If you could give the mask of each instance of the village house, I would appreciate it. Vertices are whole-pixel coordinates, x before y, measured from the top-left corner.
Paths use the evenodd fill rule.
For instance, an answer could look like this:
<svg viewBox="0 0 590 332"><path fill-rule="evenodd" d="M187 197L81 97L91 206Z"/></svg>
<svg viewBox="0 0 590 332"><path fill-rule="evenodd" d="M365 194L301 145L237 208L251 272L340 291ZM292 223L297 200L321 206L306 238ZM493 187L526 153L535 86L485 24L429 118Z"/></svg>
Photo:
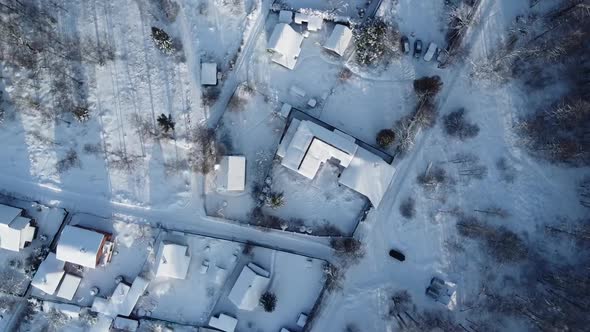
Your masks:
<svg viewBox="0 0 590 332"><path fill-rule="evenodd" d="M23 211L22 209L0 204L0 248L18 252L33 240L36 232L36 227L32 226L32 220L23 216Z"/></svg>
<svg viewBox="0 0 590 332"><path fill-rule="evenodd" d="M64 227L59 239L56 250L56 256L59 260L70 263L79 265L90 268L95 268L100 264L105 264L109 262L112 256L113 244L110 240L110 235L81 227L68 225Z"/></svg>

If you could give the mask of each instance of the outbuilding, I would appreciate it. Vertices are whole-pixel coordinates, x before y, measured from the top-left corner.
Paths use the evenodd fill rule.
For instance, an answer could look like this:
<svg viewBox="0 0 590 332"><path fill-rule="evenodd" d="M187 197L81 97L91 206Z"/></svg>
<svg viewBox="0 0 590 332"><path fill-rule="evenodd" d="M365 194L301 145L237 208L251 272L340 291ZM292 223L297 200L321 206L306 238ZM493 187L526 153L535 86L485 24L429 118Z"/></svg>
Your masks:
<svg viewBox="0 0 590 332"><path fill-rule="evenodd" d="M293 29L292 27L285 23L278 23L275 27L268 42L267 50L272 54L271 60L291 70L295 67L299 55L301 51L301 47L304 37Z"/></svg>
<svg viewBox="0 0 590 332"><path fill-rule="evenodd" d="M341 24L337 24L332 31L328 39L324 45L324 49L325 48L337 54L337 55L342 56L346 50L352 38L353 34L351 29L346 26Z"/></svg>
<svg viewBox="0 0 590 332"><path fill-rule="evenodd" d="M250 264L244 267L234 285L232 288L228 297L230 301L234 303L239 309L249 311L253 310L258 306L261 295L267 290L270 280L268 277L268 272L253 264Z"/></svg>
<svg viewBox="0 0 590 332"><path fill-rule="evenodd" d="M217 85L217 64L215 63L201 63L201 84L204 85Z"/></svg>
<svg viewBox="0 0 590 332"><path fill-rule="evenodd" d="M218 169L216 180L218 189L224 191L240 192L245 190L246 166L246 158L243 156L224 156L221 160Z"/></svg>
<svg viewBox="0 0 590 332"><path fill-rule="evenodd" d="M31 219L23 216L22 217L23 211L22 209L0 204L0 248L18 252L33 240L37 228L31 225Z"/></svg>
<svg viewBox="0 0 590 332"><path fill-rule="evenodd" d="M222 313L218 315L218 317L213 316L210 318L209 325L210 326L221 331L228 332L234 332L237 325L238 321L237 319L228 315Z"/></svg>
<svg viewBox="0 0 590 332"><path fill-rule="evenodd" d="M49 253L45 260L41 263L31 283L32 286L50 295L54 294L63 278L65 273L64 268L64 262L57 259L55 253Z"/></svg>
<svg viewBox="0 0 590 332"><path fill-rule="evenodd" d="M77 276L67 273L64 277L62 281L56 296L71 301L73 298L81 282L81 278Z"/></svg>
<svg viewBox="0 0 590 332"><path fill-rule="evenodd" d="M110 261L112 250L112 243L108 241L109 235L81 227L66 225L62 232L57 245L56 254L57 259L67 262L90 268L96 268L102 258L105 262Z"/></svg>
<svg viewBox="0 0 590 332"><path fill-rule="evenodd" d="M189 254L188 246L176 244L165 241L161 243L159 251L159 258L156 273L156 277L165 277L179 279L186 279L187 276L191 258Z"/></svg>

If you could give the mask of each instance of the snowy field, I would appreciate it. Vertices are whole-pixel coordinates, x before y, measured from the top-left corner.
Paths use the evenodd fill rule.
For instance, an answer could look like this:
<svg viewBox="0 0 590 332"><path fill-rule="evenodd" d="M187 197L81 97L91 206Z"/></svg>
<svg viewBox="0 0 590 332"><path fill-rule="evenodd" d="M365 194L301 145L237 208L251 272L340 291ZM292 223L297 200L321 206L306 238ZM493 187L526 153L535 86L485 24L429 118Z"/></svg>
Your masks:
<svg viewBox="0 0 590 332"><path fill-rule="evenodd" d="M300 313L308 314L313 307L324 284L323 261L306 257L259 247L254 247L247 257L236 268L235 280L245 264L251 262L271 273L269 291L277 296L276 309L272 312L265 312L260 306L251 311L240 310L224 296L221 297L214 310L214 314L221 312L233 315L238 319L237 331L278 331L284 327L293 331L300 329L296 326L297 319ZM229 294L229 289L223 295Z"/></svg>
<svg viewBox="0 0 590 332"><path fill-rule="evenodd" d="M38 228L36 238L25 248L18 252L16 252L4 249L0 249L0 273L2 281L0 284L0 291L5 293L23 296L38 266L47 254L47 249L55 236L66 216L66 211L59 208L52 208L33 202L12 199L4 196L0 196L0 203L24 209L25 211L25 216L34 219Z"/></svg>
<svg viewBox="0 0 590 332"><path fill-rule="evenodd" d="M232 273L242 254L242 245L235 242L226 241L210 238L188 235L163 233L158 242L162 240L189 246L189 253L191 257L187 278L183 280L155 276L155 271L158 262L155 256L150 257L148 269L151 280L146 293L140 300L135 309L139 312L145 312L147 317L191 325L201 326L206 325L213 309L228 278ZM208 270L202 274L201 270L204 264L208 265Z"/></svg>

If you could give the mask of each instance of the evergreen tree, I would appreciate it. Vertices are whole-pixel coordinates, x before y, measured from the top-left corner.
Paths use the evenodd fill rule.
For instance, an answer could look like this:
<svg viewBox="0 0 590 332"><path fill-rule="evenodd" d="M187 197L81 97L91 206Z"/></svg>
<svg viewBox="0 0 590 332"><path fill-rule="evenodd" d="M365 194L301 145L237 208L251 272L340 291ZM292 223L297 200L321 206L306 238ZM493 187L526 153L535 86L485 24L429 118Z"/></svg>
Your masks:
<svg viewBox="0 0 590 332"><path fill-rule="evenodd" d="M157 119L157 121L160 127L164 133L168 133L170 130L174 130L175 126L175 125L170 113L167 117L163 112Z"/></svg>
<svg viewBox="0 0 590 332"><path fill-rule="evenodd" d="M158 28L154 27L152 27L152 37L156 46L165 54L169 55L175 52L175 49L172 40L168 34L164 31Z"/></svg>

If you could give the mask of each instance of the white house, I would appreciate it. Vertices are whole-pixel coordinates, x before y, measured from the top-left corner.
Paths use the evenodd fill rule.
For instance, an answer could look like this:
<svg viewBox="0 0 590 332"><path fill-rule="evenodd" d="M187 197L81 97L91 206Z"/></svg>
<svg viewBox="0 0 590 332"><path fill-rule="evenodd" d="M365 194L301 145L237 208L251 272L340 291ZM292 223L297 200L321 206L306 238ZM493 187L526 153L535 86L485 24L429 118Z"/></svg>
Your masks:
<svg viewBox="0 0 590 332"><path fill-rule="evenodd" d="M81 278L77 276L70 274L65 274L65 275L57 292L56 296L71 301L73 298L81 282Z"/></svg>
<svg viewBox="0 0 590 332"><path fill-rule="evenodd" d="M298 57L301 51L301 47L304 37L287 24L283 23L279 23L275 27L268 42L267 50L272 54L271 60L291 70L295 67Z"/></svg>
<svg viewBox="0 0 590 332"><path fill-rule="evenodd" d="M218 189L224 191L232 191L237 192L245 190L246 164L246 158L243 156L223 156L218 167L216 179Z"/></svg>
<svg viewBox="0 0 590 332"><path fill-rule="evenodd" d="M228 315L222 313L218 315L218 317L213 316L211 317L209 322L209 326L224 332L234 332L237 325L238 321L237 319Z"/></svg>
<svg viewBox="0 0 590 332"><path fill-rule="evenodd" d="M234 303L239 309L251 311L258 306L261 295L267 290L270 280L268 277L268 273L255 265L251 264L244 267L234 285L232 288L228 297L230 301Z"/></svg>
<svg viewBox="0 0 590 332"><path fill-rule="evenodd" d="M0 204L0 248L18 252L33 240L36 229L37 228L31 225L31 219L22 216L22 209Z"/></svg>
<svg viewBox="0 0 590 332"><path fill-rule="evenodd" d="M156 274L157 277L166 277L180 279L186 279L187 276L191 258L187 246L166 242L162 242L159 251L159 259Z"/></svg>
<svg viewBox="0 0 590 332"><path fill-rule="evenodd" d="M341 24L337 24L332 31L328 39L323 46L327 49L334 52L340 56L342 56L350 43L353 35L351 29L346 26Z"/></svg>
<svg viewBox="0 0 590 332"><path fill-rule="evenodd" d="M90 268L95 268L102 259L105 262L109 262L112 254L112 244L108 239L108 235L84 228L67 225L63 229L58 242L56 252L57 259L67 262Z"/></svg>
<svg viewBox="0 0 590 332"><path fill-rule="evenodd" d="M323 18L319 16L302 13L296 13L294 19L295 24L300 24L307 23L307 30L312 31L317 31L321 29L323 22Z"/></svg>
<svg viewBox="0 0 590 332"><path fill-rule="evenodd" d="M128 285L122 282L118 284L110 298L106 299L101 297L95 297L92 306L92 311L98 312L110 317L116 317L117 315L126 316L130 315L140 297L145 291L149 283L149 281L141 277L136 277L131 286Z"/></svg>
<svg viewBox="0 0 590 332"><path fill-rule="evenodd" d="M217 64L215 63L201 63L201 84L204 85L217 85Z"/></svg>
<svg viewBox="0 0 590 332"><path fill-rule="evenodd" d="M139 322L136 320L118 316L114 319L112 327L118 331L122 331L131 332L137 331L137 330L139 326Z"/></svg>
<svg viewBox="0 0 590 332"><path fill-rule="evenodd" d="M395 168L373 153L357 145L354 138L338 130L332 131L308 120L293 119L281 141L277 153L282 159L280 164L310 179L314 179L322 164L330 161L337 162L340 167L344 168L339 179L339 183L348 187L367 197L374 206L378 206L394 175Z"/></svg>
<svg viewBox="0 0 590 332"><path fill-rule="evenodd" d="M63 278L65 273L64 268L64 262L57 259L55 253L49 253L45 260L41 263L31 283L32 286L42 291L47 294L54 294Z"/></svg>

